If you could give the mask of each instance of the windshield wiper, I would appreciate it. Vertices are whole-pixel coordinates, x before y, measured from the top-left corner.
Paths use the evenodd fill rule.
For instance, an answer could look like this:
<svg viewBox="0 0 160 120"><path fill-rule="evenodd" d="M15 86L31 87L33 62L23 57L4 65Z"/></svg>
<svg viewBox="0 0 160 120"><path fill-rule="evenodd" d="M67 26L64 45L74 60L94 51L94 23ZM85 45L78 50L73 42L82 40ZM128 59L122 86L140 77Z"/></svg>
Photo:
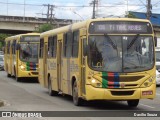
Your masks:
<svg viewBox="0 0 160 120"><path fill-rule="evenodd" d="M117 49L117 47L112 40L108 35L109 34L104 34L105 37L108 38L109 41L114 49Z"/></svg>
<svg viewBox="0 0 160 120"><path fill-rule="evenodd" d="M127 48L127 50L131 48L131 47L135 42L138 38L139 36L139 34L137 34L130 43Z"/></svg>

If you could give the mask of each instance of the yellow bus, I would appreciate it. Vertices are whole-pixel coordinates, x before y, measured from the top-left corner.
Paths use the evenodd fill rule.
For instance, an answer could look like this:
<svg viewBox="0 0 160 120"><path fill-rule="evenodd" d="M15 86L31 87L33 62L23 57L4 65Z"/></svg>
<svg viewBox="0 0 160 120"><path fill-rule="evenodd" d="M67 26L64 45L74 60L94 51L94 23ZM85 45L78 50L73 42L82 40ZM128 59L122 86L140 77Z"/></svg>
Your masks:
<svg viewBox="0 0 160 120"><path fill-rule="evenodd" d="M156 87L155 78L155 53L154 48L155 46L153 29L151 23L147 20L138 19L122 18L103 18L101 19L93 19L84 21L79 23L75 23L67 26L55 29L45 32L40 35L39 69L39 74L38 78L41 85L49 89L49 95L56 95L61 93L73 96L73 101L76 106L83 104L83 100L89 101L92 100L114 100L127 101L129 107L136 107L138 104L140 99L153 99L155 96Z"/></svg>
<svg viewBox="0 0 160 120"><path fill-rule="evenodd" d="M23 79L21 78L28 77L33 77L38 78L38 51L39 47L40 35L39 33L28 33L26 34L21 34L9 37L5 39L5 46L4 63L5 71L7 72L7 76L9 77L11 76L15 76L16 80L19 81Z"/></svg>

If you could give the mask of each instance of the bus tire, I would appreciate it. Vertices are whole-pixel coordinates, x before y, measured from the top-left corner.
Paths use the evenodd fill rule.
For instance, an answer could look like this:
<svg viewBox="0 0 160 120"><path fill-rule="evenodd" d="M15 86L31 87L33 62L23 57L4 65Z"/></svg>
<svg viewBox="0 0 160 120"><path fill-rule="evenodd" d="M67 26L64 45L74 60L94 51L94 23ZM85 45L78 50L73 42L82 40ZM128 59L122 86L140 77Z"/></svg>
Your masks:
<svg viewBox="0 0 160 120"><path fill-rule="evenodd" d="M128 100L127 102L129 107L137 107L139 103L139 102L138 98L137 100Z"/></svg>
<svg viewBox="0 0 160 120"><path fill-rule="evenodd" d="M83 100L82 99L78 97L78 90L77 83L76 80L73 84L72 90L73 100L74 105L79 106L81 106L83 102Z"/></svg>
<svg viewBox="0 0 160 120"><path fill-rule="evenodd" d="M48 91L50 96L57 96L58 94L58 92L53 90L52 91L52 86L51 77L49 75L48 80Z"/></svg>

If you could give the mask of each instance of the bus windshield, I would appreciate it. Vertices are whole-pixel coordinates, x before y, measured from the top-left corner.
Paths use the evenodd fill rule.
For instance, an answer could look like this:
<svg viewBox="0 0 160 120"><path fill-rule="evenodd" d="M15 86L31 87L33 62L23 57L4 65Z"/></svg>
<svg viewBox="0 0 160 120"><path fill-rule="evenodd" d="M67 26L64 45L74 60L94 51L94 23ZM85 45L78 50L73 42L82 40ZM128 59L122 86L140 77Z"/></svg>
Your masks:
<svg viewBox="0 0 160 120"><path fill-rule="evenodd" d="M109 35L93 35L89 36L89 48L88 61L90 68L98 71L117 72L134 72L148 70L152 68L153 68L154 62L153 40L151 36L143 36L138 34L136 35L129 36L125 35L126 36L121 36L115 35L117 36Z"/></svg>
<svg viewBox="0 0 160 120"><path fill-rule="evenodd" d="M31 43L20 43L20 59L25 62L38 62L38 43L33 43L29 42Z"/></svg>

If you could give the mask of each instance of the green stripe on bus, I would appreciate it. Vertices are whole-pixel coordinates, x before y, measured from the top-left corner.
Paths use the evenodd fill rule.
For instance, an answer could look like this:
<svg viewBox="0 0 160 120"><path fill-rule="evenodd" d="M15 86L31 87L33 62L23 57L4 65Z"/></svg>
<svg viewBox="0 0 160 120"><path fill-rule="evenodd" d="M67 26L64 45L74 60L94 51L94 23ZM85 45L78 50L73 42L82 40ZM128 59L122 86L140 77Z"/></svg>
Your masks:
<svg viewBox="0 0 160 120"><path fill-rule="evenodd" d="M29 71L30 71L30 65L28 61L26 64L26 70Z"/></svg>
<svg viewBox="0 0 160 120"><path fill-rule="evenodd" d="M108 77L108 75L106 72L102 72L102 88L108 88L108 80L104 78L106 78Z"/></svg>

